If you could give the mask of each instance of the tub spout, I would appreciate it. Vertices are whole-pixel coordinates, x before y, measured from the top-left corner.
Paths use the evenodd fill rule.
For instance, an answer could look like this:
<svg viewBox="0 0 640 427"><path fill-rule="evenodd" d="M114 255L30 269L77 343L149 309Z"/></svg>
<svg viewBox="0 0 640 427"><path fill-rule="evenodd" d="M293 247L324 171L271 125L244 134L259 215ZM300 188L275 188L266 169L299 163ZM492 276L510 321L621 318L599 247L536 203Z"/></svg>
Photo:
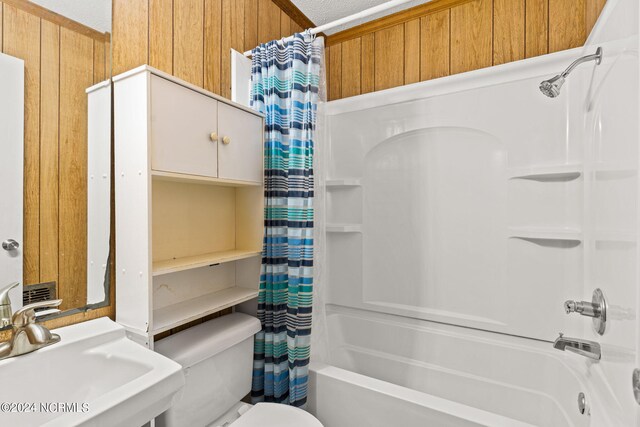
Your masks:
<svg viewBox="0 0 640 427"><path fill-rule="evenodd" d="M561 332L553 345L554 348L562 351L569 351L594 360L601 360L601 349L599 344L595 342L574 338L565 338Z"/></svg>

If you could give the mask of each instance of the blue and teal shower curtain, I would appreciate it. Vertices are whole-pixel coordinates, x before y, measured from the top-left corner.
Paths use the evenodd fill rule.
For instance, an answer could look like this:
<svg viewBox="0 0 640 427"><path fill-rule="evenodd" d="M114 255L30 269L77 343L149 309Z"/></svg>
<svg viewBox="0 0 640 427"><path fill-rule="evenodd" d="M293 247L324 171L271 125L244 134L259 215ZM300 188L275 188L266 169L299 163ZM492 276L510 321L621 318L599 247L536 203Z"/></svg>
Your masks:
<svg viewBox="0 0 640 427"><path fill-rule="evenodd" d="M296 34L291 41L273 41L253 49L252 70L252 107L266 115L265 128L264 164L265 184L265 225L258 303L258 317L262 324L262 330L255 336L252 400L284 403L296 406L305 406L307 397L312 307L313 279L314 176L313 171L314 137L319 97L320 75L323 59L323 40L312 40L308 34Z"/></svg>

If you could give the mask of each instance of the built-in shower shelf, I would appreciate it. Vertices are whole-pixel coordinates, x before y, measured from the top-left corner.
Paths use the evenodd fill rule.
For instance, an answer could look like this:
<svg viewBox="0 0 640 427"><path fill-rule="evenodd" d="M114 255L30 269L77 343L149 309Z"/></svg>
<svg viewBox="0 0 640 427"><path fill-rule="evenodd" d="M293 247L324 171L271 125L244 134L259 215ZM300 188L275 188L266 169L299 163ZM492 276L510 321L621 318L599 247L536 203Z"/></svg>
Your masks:
<svg viewBox="0 0 640 427"><path fill-rule="evenodd" d="M582 242L582 234L581 230L573 228L553 228L531 227L509 227L509 236L512 238L531 239L538 240L552 240L573 241Z"/></svg>
<svg viewBox="0 0 640 427"><path fill-rule="evenodd" d="M637 233L633 231L623 230L596 230L594 234L595 234L595 240L602 242L635 242L637 239Z"/></svg>
<svg viewBox="0 0 640 427"><path fill-rule="evenodd" d="M509 179L522 179L540 181L571 181L579 178L582 173L582 165L578 164L566 164L562 165L555 165L508 169L508 173Z"/></svg>
<svg viewBox="0 0 640 427"><path fill-rule="evenodd" d="M357 233L362 232L362 224L326 224L326 231L329 233Z"/></svg>
<svg viewBox="0 0 640 427"><path fill-rule="evenodd" d="M326 180L326 187L330 188L351 187L357 187L361 186L361 179L357 178L347 178L343 179L332 179Z"/></svg>

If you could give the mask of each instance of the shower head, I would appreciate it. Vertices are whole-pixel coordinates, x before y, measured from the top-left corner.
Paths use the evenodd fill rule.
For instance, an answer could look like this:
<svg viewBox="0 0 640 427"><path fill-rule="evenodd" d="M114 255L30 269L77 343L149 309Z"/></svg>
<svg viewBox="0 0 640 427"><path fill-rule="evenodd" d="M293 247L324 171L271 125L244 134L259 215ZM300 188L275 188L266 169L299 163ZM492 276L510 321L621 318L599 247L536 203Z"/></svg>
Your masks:
<svg viewBox="0 0 640 427"><path fill-rule="evenodd" d="M561 88L564 83L566 78L573 70L575 68L582 63L594 60L598 66L601 62L602 58L602 48L598 47L595 54L585 56L576 60L562 73L540 83L540 91L546 96L552 98L559 96Z"/></svg>
<svg viewBox="0 0 640 427"><path fill-rule="evenodd" d="M561 75L556 75L556 76L548 80L541 82L540 87L541 92L548 97L553 98L557 97L560 93L561 88L565 81L565 77Z"/></svg>

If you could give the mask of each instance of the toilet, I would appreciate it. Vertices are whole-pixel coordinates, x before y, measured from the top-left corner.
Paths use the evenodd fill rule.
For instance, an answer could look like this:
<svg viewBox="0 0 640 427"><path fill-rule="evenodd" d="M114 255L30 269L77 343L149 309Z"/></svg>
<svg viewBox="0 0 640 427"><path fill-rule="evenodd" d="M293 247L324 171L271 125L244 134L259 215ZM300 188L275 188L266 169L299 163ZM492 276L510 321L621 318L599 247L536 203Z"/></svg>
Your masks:
<svg viewBox="0 0 640 427"><path fill-rule="evenodd" d="M156 418L156 425L170 427L230 426L237 427L323 427L318 420L304 410L286 405L271 403L246 404L240 401L251 391L254 334L261 330L260 322L254 317L240 313L234 313L201 324L156 342L155 351L177 362L183 367L186 383L181 393L170 409Z"/></svg>

